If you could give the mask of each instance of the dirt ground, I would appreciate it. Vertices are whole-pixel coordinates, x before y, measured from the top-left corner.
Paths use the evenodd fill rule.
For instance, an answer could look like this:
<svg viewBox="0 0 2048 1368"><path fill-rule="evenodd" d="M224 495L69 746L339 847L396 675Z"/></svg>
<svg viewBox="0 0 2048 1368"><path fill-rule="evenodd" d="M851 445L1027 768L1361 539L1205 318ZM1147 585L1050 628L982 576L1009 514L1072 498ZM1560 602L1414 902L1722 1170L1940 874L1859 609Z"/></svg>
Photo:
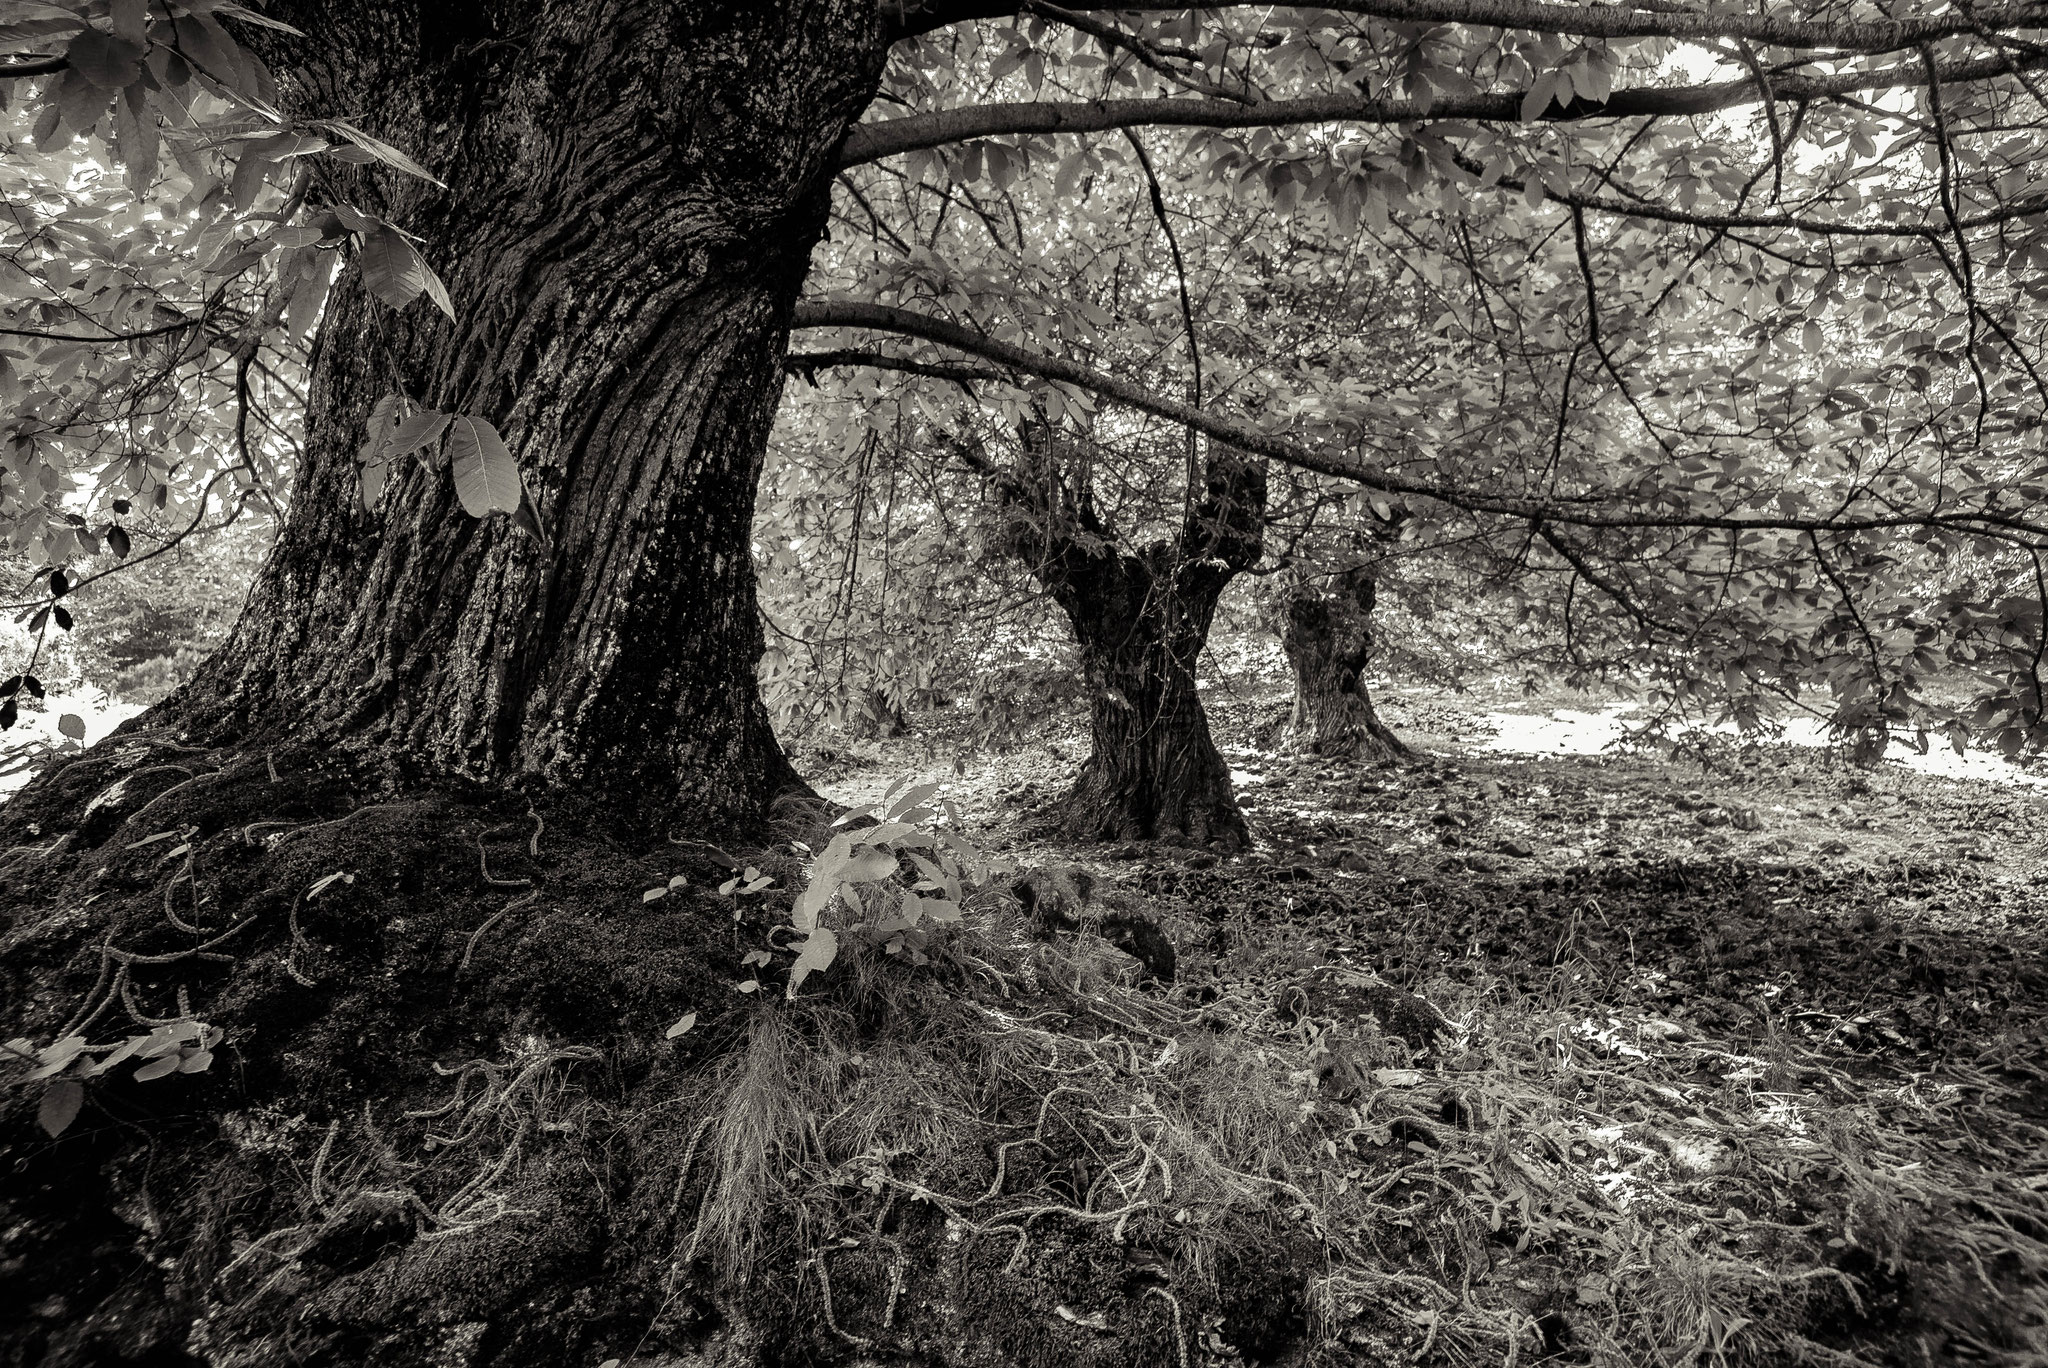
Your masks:
<svg viewBox="0 0 2048 1368"><path fill-rule="evenodd" d="M1003 755L954 756L932 735L858 745L826 787L840 801L866 801L903 775L943 782L982 840L1025 864L1072 864L1148 902L1179 944L1182 992L1300 994L1321 1087L1453 1120L1410 1146L1443 1201L1417 1205L1449 1229L1476 1209L1487 1256L1419 1255L1409 1267L1424 1283L1348 1286L1336 1302L1393 1309L1376 1330L1337 1335L1372 1361L1509 1361L1522 1351L1473 1290L1489 1283L1528 1316L1528 1349L1594 1362L2048 1363L2048 788L1933 777L1891 762L1866 770L1814 746L1722 742L1680 759L1654 752L1534 757L1487 750L1490 712L1601 708L1607 699L1387 693L1382 714L1419 751L1416 763L1364 769L1289 754L1275 743L1276 693L1219 689L1208 697L1257 842L1245 856L1135 846L1079 848L1049 838L1045 825L1086 737L1059 734ZM1346 1063L1362 984L1414 991L1450 1019L1437 1047L1377 1055L1378 1069ZM1335 1150L1312 1180L1333 1195L1384 1170Z"/></svg>
<svg viewBox="0 0 2048 1368"><path fill-rule="evenodd" d="M2040 789L1854 767L1802 746L1536 758L1485 750L1489 716L1511 700L1389 693L1383 711L1419 754L1398 766L1341 765L1279 749L1273 689L1226 678L1210 700L1257 842L1245 855L1146 844L1078 847L1048 835L1062 786L1086 750L1069 723L1001 754L964 746L961 719L927 715L907 739L800 748L798 766L840 803L934 782L936 812L868 827L866 891L828 908L838 959L792 992L798 901L839 828L815 811L764 847L727 851L685 833L633 847L571 804L400 789L329 754L206 752L140 736L92 750L0 818L0 1012L19 1059L0 1110L0 1364L388 1364L395 1368L687 1368L908 1362L962 1368L1404 1368L1408 1365L2048 1365L2048 974L2042 957L2048 803ZM76 1031L73 1122L46 1135L43 1054ZM188 1029L175 1076L125 1058L160 1033ZM913 888L951 911L903 925Z"/></svg>

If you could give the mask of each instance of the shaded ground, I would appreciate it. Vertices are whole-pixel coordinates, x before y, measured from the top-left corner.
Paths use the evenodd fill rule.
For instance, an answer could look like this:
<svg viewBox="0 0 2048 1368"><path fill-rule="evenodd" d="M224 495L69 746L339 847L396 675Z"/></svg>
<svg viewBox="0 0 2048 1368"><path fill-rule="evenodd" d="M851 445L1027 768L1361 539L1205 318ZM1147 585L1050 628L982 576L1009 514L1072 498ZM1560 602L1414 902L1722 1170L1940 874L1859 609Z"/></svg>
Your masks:
<svg viewBox="0 0 2048 1368"><path fill-rule="evenodd" d="M1508 1346L1472 1289L1490 1284L1525 1312L1552 1352L1605 1362L1694 1361L2048 1362L2048 794L2034 788L1927 777L1893 763L1861 771L1812 746L1715 747L1708 764L1643 755L1531 758L1486 752L1486 707L1395 695L1381 705L1395 726L1432 756L1416 767L1360 769L1225 743L1260 847L1243 858L1133 846L1079 851L1035 839L1079 739L1056 739L955 779L963 803L987 816L990 839L1024 860L1068 860L1152 900L1183 945L1182 984L1299 993L1323 1097L1456 1120L1407 1145L1417 1157L1405 1222L1436 1222L1447 1247L1477 1236L1487 1253L1436 1254L1428 1286L1349 1288L1408 1323L1374 1350L1495 1362ZM1359 985L1373 981L1418 991L1451 1019L1441 1052L1358 1058ZM1314 1175L1331 1194L1385 1171L1339 1146ZM1239 699L1222 724L1266 740L1271 703ZM883 771L918 767L914 743L903 742ZM872 777L853 773L834 792L854 797Z"/></svg>
<svg viewBox="0 0 2048 1368"><path fill-rule="evenodd" d="M835 904L841 959L787 1000L791 907L828 832L800 816L775 845L729 852L699 841L630 850L579 814L483 794L401 792L328 756L188 752L148 738L96 750L0 814L0 1030L39 1051L70 1027L106 1054L127 1033L204 1023L205 1067L141 1082L123 1068L85 1081L79 1118L54 1142L36 1128L40 1087L23 1064L0 1095L0 1363L525 1365L835 1363L987 1365L2037 1363L2048 1361L2048 986L2042 963L2043 795L1834 765L1823 752L1782 747L1709 771L1646 758L1540 761L1462 752L1482 731L1469 709L1392 701L1389 716L1438 755L1407 768L1354 770L1263 750L1271 700L1213 703L1261 845L1252 853L1051 845L1036 835L1080 753L1074 738L956 765L941 734L807 758L845 802L927 775L959 811L920 817L1015 863L957 857L962 919L906 935L886 922L916 876L907 858L858 913Z"/></svg>

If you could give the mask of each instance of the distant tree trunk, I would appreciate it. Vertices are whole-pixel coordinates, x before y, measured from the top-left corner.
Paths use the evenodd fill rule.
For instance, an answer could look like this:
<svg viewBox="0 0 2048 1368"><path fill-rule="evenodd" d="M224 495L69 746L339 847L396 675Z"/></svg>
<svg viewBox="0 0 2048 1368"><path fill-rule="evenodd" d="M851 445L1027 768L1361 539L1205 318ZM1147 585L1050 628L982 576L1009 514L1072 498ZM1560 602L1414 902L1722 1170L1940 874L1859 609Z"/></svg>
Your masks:
<svg viewBox="0 0 2048 1368"><path fill-rule="evenodd" d="M1225 762L1214 745L1196 687L1196 668L1221 592L1236 574L1256 563L1262 548L1266 484L1263 462L1215 449L1207 461L1205 494L1190 511L1177 541L1159 540L1135 553L1121 550L1094 508L1085 473L1067 482L1052 452L1053 440L1041 426L1027 430L1025 463L1002 478L1005 497L1013 510L1010 539L1073 624L1091 700L1091 752L1060 808L1061 826L1075 838L1093 840L1164 839L1242 847L1248 837Z"/></svg>
<svg viewBox="0 0 2048 1368"><path fill-rule="evenodd" d="M449 183L446 192L384 169L338 172L342 192L422 237L456 304L453 324L422 299L397 315L371 300L351 270L320 328L307 417L306 458L287 523L229 642L160 715L201 734L291 735L386 755L403 769L577 790L646 826L747 823L798 780L772 735L754 678L763 645L748 546L755 486L779 393L790 314L824 224L837 144L875 91L887 43L872 0L805 0L777 5L516 0L448 8L423 0L285 1L267 11L308 31L306 40L265 35L293 112L365 118ZM460 511L447 470L408 464L365 512L353 457L376 399L400 384L415 401L493 421L513 450L552 542L545 547L498 516L481 523Z"/></svg>
<svg viewBox="0 0 2048 1368"><path fill-rule="evenodd" d="M1277 611L1279 634L1296 682L1290 732L1295 744L1320 755L1383 760L1409 755L1410 751L1378 718L1363 678L1374 644L1372 616L1376 603L1376 577L1371 567L1359 566L1330 577L1323 583L1302 575L1292 576Z"/></svg>
<svg viewBox="0 0 2048 1368"><path fill-rule="evenodd" d="M882 739L894 739L909 735L911 730L907 715L899 705L891 700L885 691L878 687L870 686L860 694L861 709L855 717L853 730L861 736Z"/></svg>

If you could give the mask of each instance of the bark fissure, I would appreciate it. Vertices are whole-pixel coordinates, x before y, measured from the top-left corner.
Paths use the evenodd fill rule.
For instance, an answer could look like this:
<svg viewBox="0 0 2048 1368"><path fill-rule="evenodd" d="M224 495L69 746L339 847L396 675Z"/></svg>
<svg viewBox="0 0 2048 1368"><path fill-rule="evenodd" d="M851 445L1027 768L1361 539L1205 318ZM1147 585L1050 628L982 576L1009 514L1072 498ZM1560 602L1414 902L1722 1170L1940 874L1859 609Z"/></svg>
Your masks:
<svg viewBox="0 0 2048 1368"><path fill-rule="evenodd" d="M754 681L762 641L748 549L756 477L780 390L791 313L823 224L837 146L875 91L887 41L872 4L843 0L777 5L502 2L473 17L505 42L454 45L425 1L335 7L303 2L272 6L308 38L272 37L271 58L298 113L384 112L378 132L416 152L449 189L364 171L345 191L424 238L458 305L453 325L421 303L393 316L346 276L324 322L310 396L306 456L289 521L230 642L165 711L195 731L281 734L387 752L400 766L482 780L576 788L655 827L680 821L747 822L797 780L772 736ZM395 377L416 402L489 419L512 447L550 540L546 547L500 517L479 525L459 510L445 469L395 470L376 513L361 510L353 456L369 409Z"/></svg>

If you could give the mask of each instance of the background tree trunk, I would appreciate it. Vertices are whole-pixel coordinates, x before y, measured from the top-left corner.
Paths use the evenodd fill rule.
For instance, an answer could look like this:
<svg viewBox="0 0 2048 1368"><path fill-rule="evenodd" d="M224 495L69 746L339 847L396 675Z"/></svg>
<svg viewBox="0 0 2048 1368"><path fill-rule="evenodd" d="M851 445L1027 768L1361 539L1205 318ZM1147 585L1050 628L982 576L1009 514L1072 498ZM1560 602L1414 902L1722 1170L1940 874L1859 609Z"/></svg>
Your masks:
<svg viewBox="0 0 2048 1368"><path fill-rule="evenodd" d="M197 732L283 734L380 750L403 765L480 780L567 787L630 811L646 825L747 822L797 780L774 739L754 681L762 643L748 546L755 486L780 387L789 316L824 221L836 145L873 94L887 45L872 4L849 0L780 4L499 3L446 12L427 1L336 6L306 2L272 7L309 33L269 51L295 113L381 115L374 131L409 149L449 184L445 193L383 169L343 173L342 193L422 236L456 303L452 325L422 299L397 315L370 300L353 270L338 289L320 333L307 419L306 458L287 523L230 641L163 712ZM353 458L375 399L398 386L423 405L487 418L505 434L550 538L545 545L498 516L480 523L461 512L446 469L407 463L366 513Z"/></svg>
<svg viewBox="0 0 2048 1368"><path fill-rule="evenodd" d="M1384 760L1410 755L1409 749L1379 720L1363 678L1373 647L1372 616L1376 602L1376 576L1369 566L1357 566L1318 581L1305 575L1291 575L1279 606L1279 636L1294 674L1295 692L1290 732L1296 744L1319 755Z"/></svg>
<svg viewBox="0 0 2048 1368"><path fill-rule="evenodd" d="M1222 589L1261 555L1266 489L1264 464L1233 452L1210 451L1202 496L1189 510L1177 541L1159 540L1134 553L1117 548L1113 532L1097 514L1085 475L1066 481L1051 428L1032 423L1024 433L1025 457L1019 468L998 475L1012 515L1008 538L1067 615L1075 632L1091 702L1091 750L1062 806L1061 825L1069 835L1086 840L1167 839L1241 847L1248 837L1224 761L1214 745L1196 687L1196 668Z"/></svg>

